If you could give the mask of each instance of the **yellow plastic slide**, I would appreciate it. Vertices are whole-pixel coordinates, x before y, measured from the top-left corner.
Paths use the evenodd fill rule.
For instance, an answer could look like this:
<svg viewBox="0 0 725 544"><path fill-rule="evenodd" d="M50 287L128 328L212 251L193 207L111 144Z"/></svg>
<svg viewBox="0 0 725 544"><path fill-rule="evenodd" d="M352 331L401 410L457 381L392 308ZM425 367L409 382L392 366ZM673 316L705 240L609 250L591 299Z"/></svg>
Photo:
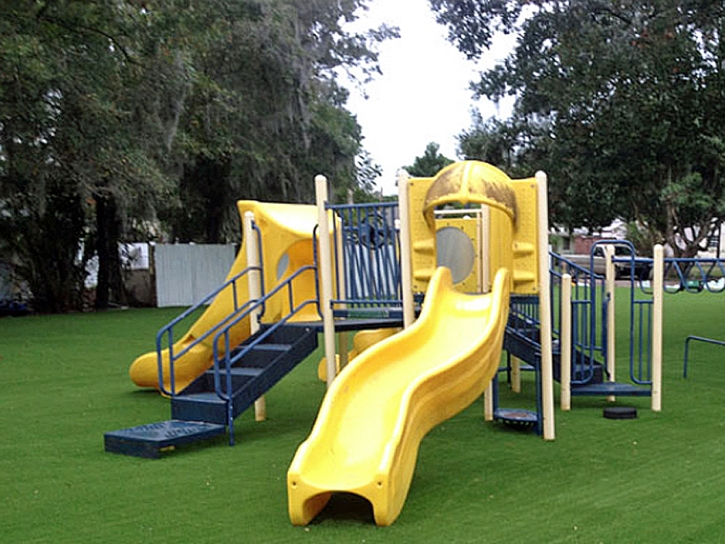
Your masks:
<svg viewBox="0 0 725 544"><path fill-rule="evenodd" d="M238 201L237 205L241 218L248 211L253 213L257 225L263 234L261 255L264 261L264 282L267 293L301 268L314 263L312 233L317 221L317 207L309 205L298 205L249 201ZM178 393L213 364L213 339L221 324L235 311L235 289L230 285L219 293L206 310L180 339L174 339L173 351L177 355L191 346L174 364L175 388ZM138 357L129 368L131 380L140 387L159 387L157 353L152 351ZM295 305L316 297L315 274L309 270L302 273L294 280L293 296ZM264 322L274 322L290 311L287 290L267 301L264 318ZM230 340L231 345L238 345L250 335L250 324L248 316L232 328ZM246 247L248 241L244 240L227 277L227 282L247 268ZM248 277L244 275L236 281L236 303L239 308L249 300ZM165 348L162 353L164 384L166 390L170 389L169 368L169 351ZM308 305L295 318L299 320L310 320L319 319L314 305Z"/></svg>
<svg viewBox="0 0 725 544"><path fill-rule="evenodd" d="M367 499L372 505L376 524L384 526L392 524L401 511L411 482L420 441L431 428L463 410L482 394L498 368L509 303L510 275L506 268L498 271L491 294L484 295L465 295L454 290L449 269L441 267L435 273L428 288L421 316L411 327L369 348L346 367L334 382L324 399L310 436L298 449L288 472L288 502L291 521L296 525L306 525L322 510L334 492L354 493Z"/></svg>

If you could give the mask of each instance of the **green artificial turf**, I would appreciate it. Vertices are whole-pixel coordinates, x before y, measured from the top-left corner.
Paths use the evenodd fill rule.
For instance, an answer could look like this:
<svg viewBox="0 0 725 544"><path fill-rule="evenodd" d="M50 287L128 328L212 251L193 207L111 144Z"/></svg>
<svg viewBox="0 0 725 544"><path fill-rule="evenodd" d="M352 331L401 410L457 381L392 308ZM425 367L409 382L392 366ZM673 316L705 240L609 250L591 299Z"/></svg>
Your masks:
<svg viewBox="0 0 725 544"><path fill-rule="evenodd" d="M237 446L229 448L224 439L174 452L157 461L104 453L103 432L169 418L169 401L154 393L138 390L128 379L127 368L136 356L153 348L155 331L175 315L175 311L149 309L60 316L36 316L0 319L0 540L4 542L133 543L202 542L268 543L279 542L445 542L579 542L584 543L721 542L725 531L725 347L693 345L689 379L681 378L683 342L688 333L725 339L725 295L667 295L665 303L665 362L662 413L649 411L649 398L620 398L617 404L637 406L640 416L635 420L608 420L601 417L606 400L575 397L571 413L556 412L556 440L548 443L533 435L482 422L482 401L431 431L421 444L414 480L401 515L392 527L376 528L368 505L354 497L337 496L326 511L307 528L292 527L287 516L285 473L298 445L307 437L325 388L316 378L316 358L305 361L268 394L268 422L257 423L246 413L236 423ZM502 387L502 405L533 406L533 376L524 374L523 392L518 398Z"/></svg>

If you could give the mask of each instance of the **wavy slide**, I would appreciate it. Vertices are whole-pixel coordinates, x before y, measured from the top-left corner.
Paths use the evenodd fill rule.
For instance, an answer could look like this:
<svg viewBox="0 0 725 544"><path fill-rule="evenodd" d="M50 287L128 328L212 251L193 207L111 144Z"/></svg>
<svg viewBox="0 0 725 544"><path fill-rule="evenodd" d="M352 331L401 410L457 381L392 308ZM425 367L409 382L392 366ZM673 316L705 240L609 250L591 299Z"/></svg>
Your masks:
<svg viewBox="0 0 725 544"><path fill-rule="evenodd" d="M177 355L187 350L176 362L174 368L175 390L180 392L213 364L213 335L208 336L205 340L198 342L196 338L201 338L234 312L234 291L231 285L220 292L212 303L195 322L187 333L173 344L173 351ZM133 362L129 370L130 377L135 384L141 387L159 387L158 355L156 351L151 351L140 356ZM250 319L246 317L235 326L231 340L235 346L250 336ZM246 268L246 248L243 244L228 275L227 281ZM164 386L166 390L170 390L169 349L162 350L162 358ZM247 278L244 278L236 283L236 295L241 304L249 299Z"/></svg>
<svg viewBox="0 0 725 544"><path fill-rule="evenodd" d="M291 521L296 525L306 525L322 510L334 492L348 492L364 497L372 504L377 525L391 525L399 515L410 487L420 441L431 428L463 410L482 394L498 368L508 309L510 274L503 268L496 276L492 294L471 296L453 290L450 271L439 267L430 283L420 318L408 329L373 346L348 365L334 382L324 399L310 436L299 448L288 471L288 502Z"/></svg>

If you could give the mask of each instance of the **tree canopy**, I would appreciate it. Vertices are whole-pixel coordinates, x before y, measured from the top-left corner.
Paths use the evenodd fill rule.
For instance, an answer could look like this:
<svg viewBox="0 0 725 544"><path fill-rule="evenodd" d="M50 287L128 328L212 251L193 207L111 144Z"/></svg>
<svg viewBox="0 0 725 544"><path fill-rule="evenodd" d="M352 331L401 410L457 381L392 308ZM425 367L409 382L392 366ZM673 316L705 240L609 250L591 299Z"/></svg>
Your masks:
<svg viewBox="0 0 725 544"><path fill-rule="evenodd" d="M594 229L607 225L615 216L633 221L649 232L654 240L668 243L678 254L693 255L716 223L723 220L725 149L725 8L720 1L705 0L545 1L511 0L505 1L429 0L440 22L448 25L451 41L472 59L485 54L496 31L519 34L515 50L495 68L484 72L473 86L477 95L497 99L507 95L517 96L513 116L505 122L479 122L460 137L465 154L497 149L493 156L510 163L548 170L551 178L550 201L553 220L571 227L584 226Z"/></svg>
<svg viewBox="0 0 725 544"><path fill-rule="evenodd" d="M455 161L445 156L439 152L440 146L434 142L430 142L427 146L422 156L416 157L412 165L404 167L408 174L414 177L432 177L440 170Z"/></svg>
<svg viewBox="0 0 725 544"><path fill-rule="evenodd" d="M62 0L29 2L0 1L0 258L11 259L32 290L38 310L61 311L79 307L83 289L84 261L96 254L100 260L97 306L123 300L117 249L119 241L152 239L165 232L178 241L219 242L239 239L239 226L233 202L240 198L260 198L299 202L312 200L314 174L325 173L338 188L369 187L376 168L369 157L356 161L363 151L361 127L345 107L347 92L336 80L344 69L366 79L377 72L376 43L397 35L396 29L383 26L360 33L347 32L346 23L356 20L369 0L211 0L199 3L186 0Z"/></svg>

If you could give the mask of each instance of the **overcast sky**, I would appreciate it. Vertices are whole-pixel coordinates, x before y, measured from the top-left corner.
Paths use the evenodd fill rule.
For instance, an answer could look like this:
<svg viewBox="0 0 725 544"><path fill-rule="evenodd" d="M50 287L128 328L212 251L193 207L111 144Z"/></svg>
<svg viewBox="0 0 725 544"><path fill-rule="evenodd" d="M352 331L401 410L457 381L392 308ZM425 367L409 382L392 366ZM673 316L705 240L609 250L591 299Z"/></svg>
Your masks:
<svg viewBox="0 0 725 544"><path fill-rule="evenodd" d="M456 136L470 126L471 107L479 108L484 118L495 116L508 116L509 104L496 105L487 101L473 102L468 83L475 78L479 68L460 53L445 39L446 29L437 24L426 0L374 0L363 24L369 28L384 22L400 27L401 38L382 44L379 61L383 74L365 86L367 100L352 88L348 107L356 116L363 129L364 139L363 144L383 170L382 179L377 182L386 195L395 192L395 175L398 168L412 164L416 156L421 156L429 142L439 143L441 154L456 160ZM479 67L493 66L497 60L504 58L513 44L512 38L499 39L496 52L487 56Z"/></svg>

